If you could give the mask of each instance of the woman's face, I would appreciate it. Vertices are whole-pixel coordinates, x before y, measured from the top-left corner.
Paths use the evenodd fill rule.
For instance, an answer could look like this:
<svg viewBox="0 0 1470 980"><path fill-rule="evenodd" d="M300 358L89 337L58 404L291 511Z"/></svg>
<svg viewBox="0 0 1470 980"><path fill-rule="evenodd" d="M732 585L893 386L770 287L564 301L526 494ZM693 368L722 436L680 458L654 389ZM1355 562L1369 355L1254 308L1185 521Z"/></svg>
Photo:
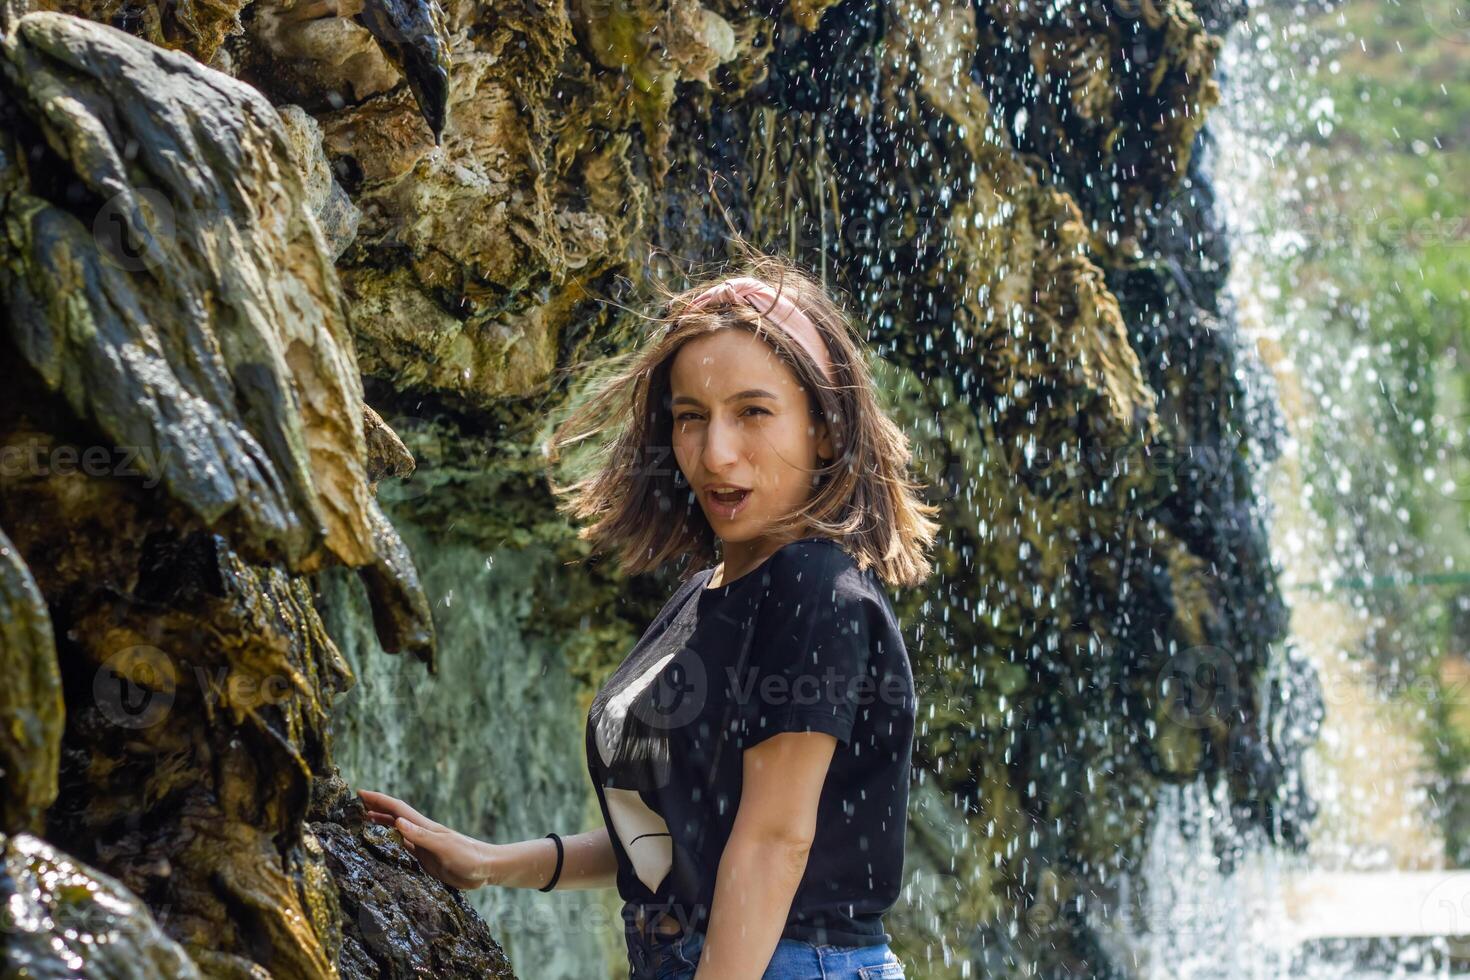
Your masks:
<svg viewBox="0 0 1470 980"><path fill-rule="evenodd" d="M725 328L689 341L675 354L671 369L672 442L676 461L717 536L725 543L757 542L772 524L808 502L818 458L831 459L833 454L825 422L813 420L808 393L773 349L744 328ZM737 501L721 502L711 492L724 484L748 491Z"/></svg>

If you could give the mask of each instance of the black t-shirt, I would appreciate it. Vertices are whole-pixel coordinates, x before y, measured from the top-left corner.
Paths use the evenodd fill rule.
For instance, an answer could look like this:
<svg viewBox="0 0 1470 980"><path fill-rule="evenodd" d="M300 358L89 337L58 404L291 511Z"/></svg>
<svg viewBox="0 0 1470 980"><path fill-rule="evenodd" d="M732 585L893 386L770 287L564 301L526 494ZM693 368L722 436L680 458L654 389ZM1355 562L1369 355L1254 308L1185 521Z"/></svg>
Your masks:
<svg viewBox="0 0 1470 980"><path fill-rule="evenodd" d="M715 569L702 569L683 583L592 701L586 732L588 766L618 862L618 888L626 906L665 911L693 929L707 929L720 857L733 825L742 787L742 751L781 731L824 731L839 739L820 797L815 837L782 936L818 944L871 945L892 941L880 919L900 894L916 701L908 657L891 604L872 568L863 571L831 538L811 537L789 542L753 570L714 590L706 587Z"/></svg>

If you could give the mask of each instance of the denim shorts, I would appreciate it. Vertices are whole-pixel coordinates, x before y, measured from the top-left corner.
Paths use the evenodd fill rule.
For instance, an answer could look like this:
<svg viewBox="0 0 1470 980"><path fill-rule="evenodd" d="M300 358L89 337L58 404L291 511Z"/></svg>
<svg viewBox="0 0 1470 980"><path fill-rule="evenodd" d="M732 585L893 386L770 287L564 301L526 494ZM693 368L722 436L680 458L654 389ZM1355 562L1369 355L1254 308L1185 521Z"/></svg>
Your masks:
<svg viewBox="0 0 1470 980"><path fill-rule="evenodd" d="M903 966L887 944L859 946L819 945L784 937L778 942L762 980L900 980L906 976ZM640 939L635 932L629 934L630 980L692 980L705 937L702 931L690 931L684 934L663 935L655 932Z"/></svg>

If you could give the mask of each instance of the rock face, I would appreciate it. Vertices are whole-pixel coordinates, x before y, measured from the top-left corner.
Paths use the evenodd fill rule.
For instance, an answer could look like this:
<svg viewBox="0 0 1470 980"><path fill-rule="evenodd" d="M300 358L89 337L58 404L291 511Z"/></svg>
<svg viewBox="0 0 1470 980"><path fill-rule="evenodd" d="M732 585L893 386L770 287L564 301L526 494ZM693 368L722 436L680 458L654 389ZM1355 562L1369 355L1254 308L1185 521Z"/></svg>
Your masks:
<svg viewBox="0 0 1470 980"><path fill-rule="evenodd" d="M5 828L39 829L44 811L56 797L60 742L64 714L60 675L57 665L52 623L42 595L10 539L0 530L0 647L5 653L6 684L0 695L0 716L6 723L0 730L0 775L4 775L5 795L0 801L0 820Z"/></svg>
<svg viewBox="0 0 1470 980"><path fill-rule="evenodd" d="M29 834L0 835L0 898L6 911L6 943L0 955L7 976L41 977L134 978L145 980L161 977L194 980L201 974L182 949L161 930L137 897L112 878L67 858L45 842Z"/></svg>
<svg viewBox="0 0 1470 980"><path fill-rule="evenodd" d="M6 230L13 257L4 279L14 345L49 390L60 393L73 412L119 446L137 447L137 466L200 521L246 542L254 555L302 572L315 571L330 558L389 579L393 559L364 476L361 395L342 297L316 224L307 217L301 180L274 109L254 91L185 57L58 14L24 18L6 46L7 101L18 130L8 156ZM431 625L422 611L384 608L382 615L403 628L391 642L428 656ZM77 175L64 192L97 205L91 228L45 195L67 172Z"/></svg>
<svg viewBox="0 0 1470 980"><path fill-rule="evenodd" d="M164 941L140 907L119 904L116 925L148 956L172 956L180 967L147 974L237 976L401 976L446 962L467 974L510 977L508 962L482 922L389 841L367 831L330 765L330 705L352 677L316 612L309 574L333 564L361 570L382 645L431 661L434 629L411 560L372 497L368 473L403 472L402 446L375 426L369 453L362 393L342 295L277 112L249 86L118 31L59 13L24 16L5 37L0 158L0 294L4 297L1 435L8 461L0 477L5 645L4 743L6 833L43 824L48 841L111 875L151 906L179 947ZM441 907L457 938L448 950L402 954L362 924L383 922L387 910ZM132 975L78 947L66 965L36 960L31 975ZM39 948L71 926L54 907L32 937ZM338 881L382 884L341 903ZM20 882L25 901L51 901Z"/></svg>
<svg viewBox="0 0 1470 980"><path fill-rule="evenodd" d="M1229 256L1210 202L1208 112L1216 97L1213 57L1237 10L1182 1L1080 5L661 2L402 5L394 29L349 5L257 1L196 12L171 2L66 7L148 40L51 12L8 21L0 67L1 448L20 451L0 480L0 626L11 689L0 693L4 831L30 830L122 881L207 974L502 975L506 957L461 899L426 880L386 836L364 829L332 773L331 728L350 781L403 793L439 820L494 840L590 826L579 737L586 698L666 597L673 574L629 582L586 557L546 490L538 442L593 367L641 339L646 276L677 274L660 255L720 259L724 226L707 201L707 169L749 234L819 270L868 326L892 403L945 512L933 583L897 598L922 698L911 845L914 905L894 911L897 952L931 976L1113 974L1099 926L1142 847L1159 785L1204 780L1229 798L1237 825L1298 846L1311 815L1296 761L1314 726L1313 681L1290 653L1255 484L1274 451L1270 391L1255 381L1221 295ZM517 926L537 896L473 895L506 946L549 978L592 976L619 962L617 923L550 935ZM428 659L437 632L452 639L437 676L385 649ZM426 77L443 69L442 114Z"/></svg>

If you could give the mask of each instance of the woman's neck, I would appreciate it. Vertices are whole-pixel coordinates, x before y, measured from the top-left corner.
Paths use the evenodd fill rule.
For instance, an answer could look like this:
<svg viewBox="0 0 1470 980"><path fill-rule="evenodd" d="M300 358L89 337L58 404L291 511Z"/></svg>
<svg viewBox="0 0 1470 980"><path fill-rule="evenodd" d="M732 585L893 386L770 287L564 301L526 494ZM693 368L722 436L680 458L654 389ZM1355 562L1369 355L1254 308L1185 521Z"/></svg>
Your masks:
<svg viewBox="0 0 1470 980"><path fill-rule="evenodd" d="M759 538L744 542L726 543L722 545L722 559L712 575L707 587L717 588L742 577L757 567L785 544L805 537L801 534L783 538Z"/></svg>

